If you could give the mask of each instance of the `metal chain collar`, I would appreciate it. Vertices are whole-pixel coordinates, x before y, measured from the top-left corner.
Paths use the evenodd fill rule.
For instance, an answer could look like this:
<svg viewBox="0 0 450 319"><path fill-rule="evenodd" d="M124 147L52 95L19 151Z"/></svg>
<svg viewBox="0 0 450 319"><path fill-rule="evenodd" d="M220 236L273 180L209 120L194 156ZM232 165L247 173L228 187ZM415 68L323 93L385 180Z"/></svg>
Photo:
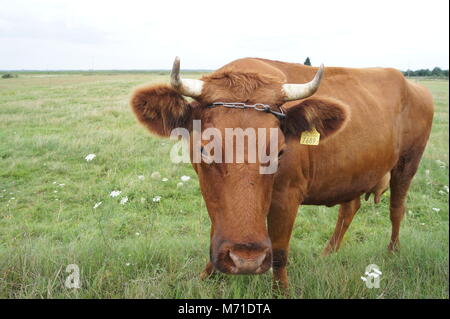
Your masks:
<svg viewBox="0 0 450 319"><path fill-rule="evenodd" d="M272 110L270 105L258 103L257 104L249 105L244 103L232 102L215 102L211 104L206 107L213 108L219 106L223 106L229 108L244 109L251 108L257 111L260 111L273 114L274 115L279 119L281 120L285 118L286 116L282 107L279 108L281 112L277 112Z"/></svg>

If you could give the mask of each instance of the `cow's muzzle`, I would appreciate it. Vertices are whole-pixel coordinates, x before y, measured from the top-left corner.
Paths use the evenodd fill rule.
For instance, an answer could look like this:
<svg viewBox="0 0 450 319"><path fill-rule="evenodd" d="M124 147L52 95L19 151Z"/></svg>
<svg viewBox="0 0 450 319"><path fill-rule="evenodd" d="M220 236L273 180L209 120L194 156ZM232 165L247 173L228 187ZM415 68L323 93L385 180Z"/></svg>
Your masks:
<svg viewBox="0 0 450 319"><path fill-rule="evenodd" d="M212 261L216 269L224 273L231 274L261 274L267 271L272 266L272 256L270 244L262 243L245 243L233 244L225 241L220 247L217 254L212 256Z"/></svg>

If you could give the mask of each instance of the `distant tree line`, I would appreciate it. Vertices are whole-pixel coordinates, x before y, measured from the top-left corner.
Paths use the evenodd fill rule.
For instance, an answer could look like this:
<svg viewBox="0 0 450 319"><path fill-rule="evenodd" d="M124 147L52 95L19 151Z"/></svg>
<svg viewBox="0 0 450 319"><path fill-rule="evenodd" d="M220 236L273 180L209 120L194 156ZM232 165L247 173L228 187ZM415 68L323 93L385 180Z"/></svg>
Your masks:
<svg viewBox="0 0 450 319"><path fill-rule="evenodd" d="M2 75L1 78L5 79L12 78L16 78L19 76L16 74L6 73Z"/></svg>
<svg viewBox="0 0 450 319"><path fill-rule="evenodd" d="M449 70L443 70L439 67L435 67L435 68L431 70L429 69L421 69L413 71L414 70L408 70L402 72L406 76L412 76L410 77L419 76L423 76L442 77L448 77L449 75Z"/></svg>
<svg viewBox="0 0 450 319"><path fill-rule="evenodd" d="M449 77L449 70L444 70L438 67L436 67L431 70L429 69L419 69L414 71L409 69L405 71L402 71L405 76L416 77L414 76L429 77ZM304 65L311 66L311 61L309 57L307 57L305 61L303 63Z"/></svg>

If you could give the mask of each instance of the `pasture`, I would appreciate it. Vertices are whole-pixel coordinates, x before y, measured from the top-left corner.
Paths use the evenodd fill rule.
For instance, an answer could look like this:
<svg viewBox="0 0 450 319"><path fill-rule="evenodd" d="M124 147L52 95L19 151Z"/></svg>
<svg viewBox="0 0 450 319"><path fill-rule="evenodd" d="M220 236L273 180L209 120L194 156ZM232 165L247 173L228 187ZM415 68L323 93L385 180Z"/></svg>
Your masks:
<svg viewBox="0 0 450 319"><path fill-rule="evenodd" d="M20 73L18 78L0 79L0 298L273 298L271 273L258 276L230 276L218 274L204 281L197 277L207 262L209 254L209 219L194 170L187 164L172 164L168 153L174 142L153 137L136 121L128 105L130 91L136 85L169 81L167 73L121 72L57 72L53 73ZM449 125L448 80L421 80L433 92L436 110L431 138L408 196L407 213L401 228L401 253L392 255L387 252L390 230L388 191L379 205L364 201L345 237L340 251L325 258L319 255L334 230L338 208L307 206L300 208L292 238L289 258L290 298L449 298L449 236L448 183L449 161ZM361 279L368 264L377 264L382 272L380 289L368 289ZM81 289L65 288L66 268L71 263L80 267ZM122 191L118 197L110 197L111 191ZM84 158L89 154L97 155L90 162ZM182 181L181 176L189 176L190 180ZM186 76L201 76L197 73Z"/></svg>

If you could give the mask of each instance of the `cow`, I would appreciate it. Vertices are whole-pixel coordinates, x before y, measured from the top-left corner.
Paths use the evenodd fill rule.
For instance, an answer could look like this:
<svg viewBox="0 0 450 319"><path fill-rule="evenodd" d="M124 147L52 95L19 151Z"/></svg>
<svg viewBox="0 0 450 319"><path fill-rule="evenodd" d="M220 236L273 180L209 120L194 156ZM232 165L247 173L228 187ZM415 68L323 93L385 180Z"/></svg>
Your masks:
<svg viewBox="0 0 450 319"><path fill-rule="evenodd" d="M375 193L377 202L385 189L390 188L390 216L392 232L388 248L392 252L399 249L399 229L405 210L405 201L410 184L416 172L430 134L434 109L432 98L427 89L406 79L398 70L387 68L372 68L314 67L259 58L238 59L199 79L185 79L180 76L180 61L177 56L174 63L169 84L147 85L134 89L129 103L138 120L153 134L167 138L175 128L193 129L193 120L202 120L202 131L207 127L215 127L222 133L227 128L255 128L273 129L278 132L276 160L277 168L273 174L261 174L257 167L259 163L213 163L192 161L194 143L189 143L192 165L198 176L200 187L211 221L210 244L210 259L200 277L205 279L216 270L230 274L261 274L272 268L274 286L288 288L287 264L290 238L299 205L340 205L336 228L322 254L326 255L338 250L344 235L360 206L360 195ZM318 146L301 143L301 135L313 132ZM202 148L202 157L212 156Z"/></svg>

